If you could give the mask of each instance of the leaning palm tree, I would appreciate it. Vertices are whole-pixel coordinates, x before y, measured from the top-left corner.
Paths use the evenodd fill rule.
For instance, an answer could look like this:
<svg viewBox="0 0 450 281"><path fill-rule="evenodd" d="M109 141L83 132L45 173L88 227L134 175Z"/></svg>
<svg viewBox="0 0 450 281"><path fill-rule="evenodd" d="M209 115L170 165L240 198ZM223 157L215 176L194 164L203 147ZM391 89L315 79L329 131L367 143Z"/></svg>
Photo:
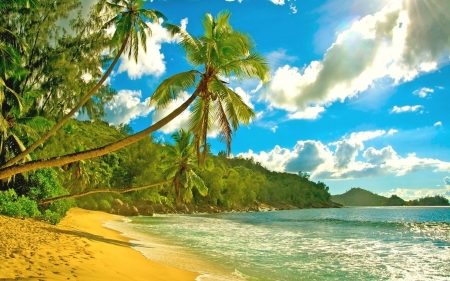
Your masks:
<svg viewBox="0 0 450 281"><path fill-rule="evenodd" d="M214 19L209 13L204 17L203 24L205 31L204 35L196 38L175 26L170 26L173 33L179 33L182 39L180 44L186 53L188 60L196 69L175 75L165 80L157 89L151 98L152 102L156 104L157 108L164 108L171 101L179 96L181 92L195 85L194 95L198 96L193 105L193 111L190 118L190 129L194 135L194 142L196 151L200 164L204 163L206 155L208 154L207 135L211 129L219 129L219 139L225 142L227 146L227 155L231 150L231 142L233 134L238 128L240 124L248 125L255 114L239 95L227 86L225 79L231 76L239 80L251 78L258 78L266 82L269 77L269 68L265 58L254 51L255 46L248 36L238 31L233 30L229 22L231 12L222 12Z"/></svg>
<svg viewBox="0 0 450 281"><path fill-rule="evenodd" d="M238 79L259 79L265 82L269 80L269 67L266 59L257 53L249 37L238 31L234 31L229 23L230 12L223 12L215 20L209 13L204 18L205 35L195 38L179 27L172 25L166 25L173 35L179 34L182 48L186 51L187 57L196 69L177 74L164 80L155 91L151 99L158 109L163 108L179 96L182 91L194 90L191 96L181 105L165 117L142 131L118 141L101 147L81 152L51 158L32 161L19 165L13 165L0 169L0 180L16 174L47 167L60 166L77 161L101 156L120 149L144 138L163 127L194 103L194 109L191 119L191 126L194 137L195 149L202 163L207 152L206 138L208 132L215 124L220 130L222 140L226 141L229 154L232 135L241 123L247 124L253 118L254 114L250 107L245 104L239 95L227 87L226 78L232 76Z"/></svg>
<svg viewBox="0 0 450 281"><path fill-rule="evenodd" d="M201 178L194 172L193 168L196 164L196 158L193 144L192 143L192 134L188 131L182 129L172 135L173 140L175 141L174 145L168 144L164 146L163 153L164 157L161 163L161 168L166 172L166 180L161 182L137 187L131 187L124 189L98 189L50 198L43 199L38 204L43 205L48 204L60 200L85 196L90 194L103 193L116 193L116 194L132 192L165 185L168 184L174 189L176 205L185 202L190 202L193 196L192 189L194 186L203 197L207 195L208 189Z"/></svg>
<svg viewBox="0 0 450 281"><path fill-rule="evenodd" d="M146 24L145 19L158 23L160 18L165 19L164 15L156 10L144 9L144 0L112 0L109 2L106 0L101 0L96 7L98 12L108 15L112 13L116 15L104 24L102 29L108 29L115 25L115 31L112 37L110 48L112 52L115 56L111 64L97 84L89 91L75 107L55 124L47 133L25 150L10 160L4 165L5 167L13 165L25 157L43 143L73 116L98 90L103 84L114 68L119 59L125 51L130 59L132 55L137 63L139 43L140 42L144 51L146 51L146 46L147 34L151 35L151 28Z"/></svg>
<svg viewBox="0 0 450 281"><path fill-rule="evenodd" d="M190 202L193 196L192 192L192 188L195 187L203 197L207 195L208 190L202 179L194 172L193 168L196 164L196 160L194 147L192 143L192 136L191 132L181 129L172 135L172 137L175 142L173 146L169 145L166 145L163 152L165 157L161 164L162 168L166 171L166 175L167 179L171 179L171 184L174 190L176 202L178 205L182 202Z"/></svg>

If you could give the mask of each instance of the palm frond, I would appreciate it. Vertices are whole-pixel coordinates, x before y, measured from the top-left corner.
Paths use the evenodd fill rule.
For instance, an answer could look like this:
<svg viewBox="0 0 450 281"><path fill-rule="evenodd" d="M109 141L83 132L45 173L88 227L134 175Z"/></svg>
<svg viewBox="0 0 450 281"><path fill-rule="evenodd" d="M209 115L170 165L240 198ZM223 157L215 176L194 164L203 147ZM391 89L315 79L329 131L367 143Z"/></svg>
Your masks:
<svg viewBox="0 0 450 281"><path fill-rule="evenodd" d="M227 147L227 155L229 155L231 151L231 143L232 139L233 131L228 121L227 114L226 114L221 101L222 100L218 99L216 101L216 114L215 123L219 130L219 141L224 142L226 143Z"/></svg>
<svg viewBox="0 0 450 281"><path fill-rule="evenodd" d="M220 71L222 75L229 76L234 75L237 79L254 78L259 78L261 81L266 82L270 79L270 74L269 65L266 59L262 56L256 53L251 53L248 57L242 58L228 62L220 67Z"/></svg>
<svg viewBox="0 0 450 281"><path fill-rule="evenodd" d="M208 193L208 189L204 182L197 174L192 171L190 171L189 175L191 180L193 184L202 196L206 196Z"/></svg>
<svg viewBox="0 0 450 281"><path fill-rule="evenodd" d="M158 109L166 107L171 101L177 99L182 91L188 90L193 88L196 86L198 78L201 73L195 70L190 70L192 71L183 72L172 76L164 80L158 87L153 94L150 99L150 103L155 105Z"/></svg>

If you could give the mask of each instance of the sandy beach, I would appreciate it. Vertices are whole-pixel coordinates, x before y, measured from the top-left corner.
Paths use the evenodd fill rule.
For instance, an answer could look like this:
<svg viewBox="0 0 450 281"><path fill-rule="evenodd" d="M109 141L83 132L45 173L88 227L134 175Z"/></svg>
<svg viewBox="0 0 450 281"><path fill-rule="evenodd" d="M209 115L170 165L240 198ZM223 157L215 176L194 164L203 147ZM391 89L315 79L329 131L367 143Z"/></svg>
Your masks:
<svg viewBox="0 0 450 281"><path fill-rule="evenodd" d="M102 226L106 221L115 220L116 216L105 213L73 208L57 226L29 219L19 219L0 216L0 280L195 280L199 274L174 268L157 263L147 259L141 254L130 247L129 240L115 231Z"/></svg>

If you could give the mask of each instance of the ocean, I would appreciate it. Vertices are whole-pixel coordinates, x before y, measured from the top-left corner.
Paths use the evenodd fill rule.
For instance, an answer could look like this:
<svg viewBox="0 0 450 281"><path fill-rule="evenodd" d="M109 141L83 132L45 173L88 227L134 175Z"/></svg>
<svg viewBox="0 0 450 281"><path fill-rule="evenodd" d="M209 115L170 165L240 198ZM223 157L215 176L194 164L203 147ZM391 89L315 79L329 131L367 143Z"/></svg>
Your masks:
<svg viewBox="0 0 450 281"><path fill-rule="evenodd" d="M199 272L199 281L216 280L450 280L450 207L355 207L335 209L308 209L266 212L181 215L156 215L152 217L140 216L122 220L108 222L105 226L119 231L132 239L133 247L151 260L183 269Z"/></svg>

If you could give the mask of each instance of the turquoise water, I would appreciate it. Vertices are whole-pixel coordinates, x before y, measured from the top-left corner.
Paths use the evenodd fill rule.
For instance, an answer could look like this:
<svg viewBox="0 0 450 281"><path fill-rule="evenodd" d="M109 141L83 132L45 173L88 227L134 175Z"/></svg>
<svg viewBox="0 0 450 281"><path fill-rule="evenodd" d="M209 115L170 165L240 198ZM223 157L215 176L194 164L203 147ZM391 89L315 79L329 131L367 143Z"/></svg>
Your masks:
<svg viewBox="0 0 450 281"><path fill-rule="evenodd" d="M159 236L169 242L174 252L181 250L194 254L230 273L237 279L241 277L247 280L450 280L450 208L389 207L377 208L310 209L257 213L232 213L197 215L158 215L154 217L136 217L125 223L118 224L113 227L123 232L144 244ZM151 253L156 246L152 245L138 249L151 258ZM211 277L215 274L202 271L205 275L198 280L221 280Z"/></svg>

